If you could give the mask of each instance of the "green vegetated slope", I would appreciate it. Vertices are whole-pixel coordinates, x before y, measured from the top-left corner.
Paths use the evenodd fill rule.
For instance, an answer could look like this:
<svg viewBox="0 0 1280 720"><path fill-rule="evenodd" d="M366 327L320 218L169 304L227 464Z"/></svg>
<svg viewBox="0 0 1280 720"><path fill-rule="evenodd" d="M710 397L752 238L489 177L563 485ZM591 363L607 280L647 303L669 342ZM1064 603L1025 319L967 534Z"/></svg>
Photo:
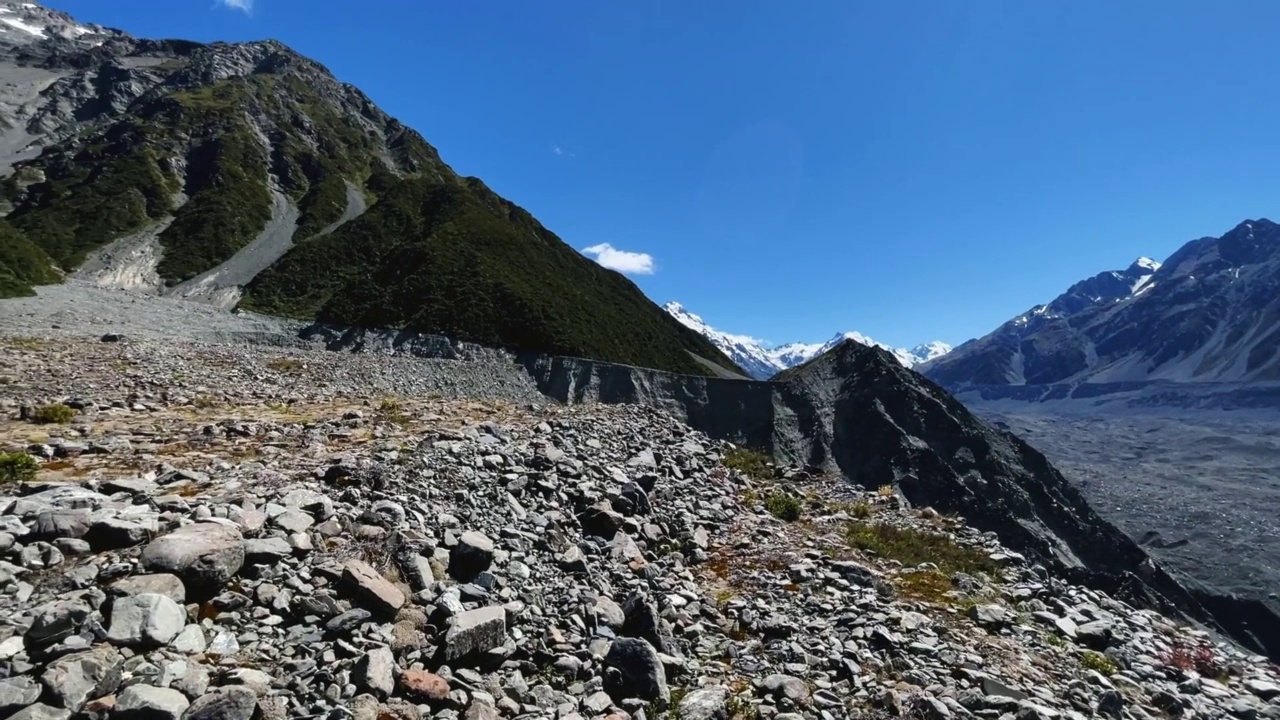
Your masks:
<svg viewBox="0 0 1280 720"><path fill-rule="evenodd" d="M741 371L700 335L684 327L650 301L632 282L576 253L522 209L494 194L478 180L458 177L420 135L386 115L355 88L338 82L326 69L277 43L217 44L128 40L88 49L75 58L55 53L45 61L81 71L100 97L86 107L110 108L91 124L71 125L35 159L21 161L0 184L0 206L9 211L0 222L0 296L31 294L34 285L59 281L107 243L169 221L158 237L163 251L156 271L170 287L218 266L256 238L272 218L272 180L301 212L292 250L247 287L243 307L268 313L354 325L443 333L463 340L699 374L714 372L691 353L733 372ZM93 70L113 55L148 57L145 71L128 76ZM319 233L345 215L350 187L363 194L367 211L329 235ZM137 95L121 109L120 97ZM227 78L229 67L246 69Z"/></svg>
<svg viewBox="0 0 1280 720"><path fill-rule="evenodd" d="M632 282L580 255L520 208L499 197L473 177L445 183L426 178L398 180L382 179L378 201L362 216L328 236L302 244L249 285L243 306L257 311L367 327L394 327L441 334L480 343L530 349L704 375L709 371L690 356L692 352L738 373L738 369L703 337L684 327L651 302Z"/></svg>

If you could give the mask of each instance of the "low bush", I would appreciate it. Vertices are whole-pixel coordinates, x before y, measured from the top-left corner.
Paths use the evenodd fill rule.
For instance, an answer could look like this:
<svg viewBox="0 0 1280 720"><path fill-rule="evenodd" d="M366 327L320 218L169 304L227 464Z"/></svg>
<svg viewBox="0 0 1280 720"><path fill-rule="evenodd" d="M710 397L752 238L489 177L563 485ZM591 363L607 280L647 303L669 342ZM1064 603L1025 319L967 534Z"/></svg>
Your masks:
<svg viewBox="0 0 1280 720"><path fill-rule="evenodd" d="M798 499L788 494L781 492L774 492L765 499L765 507L771 514L780 519L788 522L792 522L799 519L801 515L801 505Z"/></svg>
<svg viewBox="0 0 1280 720"><path fill-rule="evenodd" d="M999 566L982 550L958 544L947 535L894 525L882 522L868 523L854 521L846 529L846 540L854 548L872 552L883 558L898 561L909 568L927 562L936 564L940 572L948 576L957 572L969 574L980 572L994 572Z"/></svg>
<svg viewBox="0 0 1280 720"><path fill-rule="evenodd" d="M725 467L738 471L752 479L761 480L771 479L774 475L770 460L766 455L745 448L733 447L726 452L722 462Z"/></svg>
<svg viewBox="0 0 1280 720"><path fill-rule="evenodd" d="M15 452L11 453L0 453L0 480L11 482L27 481L33 479L39 467L39 462L29 454L22 452Z"/></svg>
<svg viewBox="0 0 1280 720"><path fill-rule="evenodd" d="M31 415L31 421L37 424L65 424L70 422L75 416L76 412L70 407L61 403L48 405L37 407Z"/></svg>
<svg viewBox="0 0 1280 720"><path fill-rule="evenodd" d="M1104 654L1094 651L1085 651L1081 657L1081 665L1088 669L1094 670L1104 675L1112 675L1117 671L1117 667L1114 661Z"/></svg>

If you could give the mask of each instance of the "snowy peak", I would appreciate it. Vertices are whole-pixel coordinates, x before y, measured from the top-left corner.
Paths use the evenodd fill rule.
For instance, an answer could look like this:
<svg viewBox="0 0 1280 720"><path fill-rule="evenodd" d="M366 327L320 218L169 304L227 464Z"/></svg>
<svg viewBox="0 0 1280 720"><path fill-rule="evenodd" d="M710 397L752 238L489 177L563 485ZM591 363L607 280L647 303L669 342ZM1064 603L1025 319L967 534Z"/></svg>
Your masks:
<svg viewBox="0 0 1280 720"><path fill-rule="evenodd" d="M81 24L64 13L46 8L33 2L14 0L0 0L0 45L25 45L51 39L74 40L86 39L92 45L100 44L100 38L96 41L88 36L101 36L114 33L100 26Z"/></svg>
<svg viewBox="0 0 1280 720"><path fill-rule="evenodd" d="M867 346L880 347L891 353L902 365L909 367L941 356L951 350L951 345L937 341L918 345L911 349L897 348L873 340L857 332L839 333L824 343L793 342L771 347L759 340L750 336L727 333L716 329L678 302L671 301L663 306L666 311L685 326L703 335L753 377L764 380L781 371L804 363L850 339Z"/></svg>

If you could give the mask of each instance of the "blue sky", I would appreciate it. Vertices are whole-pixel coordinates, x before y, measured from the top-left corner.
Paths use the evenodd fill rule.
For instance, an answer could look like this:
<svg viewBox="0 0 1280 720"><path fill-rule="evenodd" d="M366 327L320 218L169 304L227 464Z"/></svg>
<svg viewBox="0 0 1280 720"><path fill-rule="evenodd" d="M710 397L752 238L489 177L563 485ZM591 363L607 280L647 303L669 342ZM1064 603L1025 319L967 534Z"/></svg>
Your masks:
<svg viewBox="0 0 1280 720"><path fill-rule="evenodd" d="M253 0L247 12L226 6L225 0L49 0L50 6L142 36L235 40L275 38L318 60L423 134L458 172L476 176L529 210L572 246L646 254L651 274L632 275L655 302L676 298L720 328L774 341L819 340L849 328L900 346L938 338L955 343L977 336L1084 277L1148 254L1161 260L1188 239L1223 233L1245 218L1280 216L1280 97L1272 29L1280 25L1280 3L1264 0L1209 3L1186 0L917 0L913 2L714 0L420 2L416 0Z"/></svg>

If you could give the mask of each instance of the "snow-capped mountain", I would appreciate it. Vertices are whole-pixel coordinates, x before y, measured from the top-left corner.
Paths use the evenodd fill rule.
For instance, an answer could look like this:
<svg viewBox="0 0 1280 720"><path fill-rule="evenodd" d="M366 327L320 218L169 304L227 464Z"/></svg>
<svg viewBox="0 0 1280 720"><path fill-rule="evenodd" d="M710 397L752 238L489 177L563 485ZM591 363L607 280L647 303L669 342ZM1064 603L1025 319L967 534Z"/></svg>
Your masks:
<svg viewBox="0 0 1280 720"><path fill-rule="evenodd" d="M896 348L873 340L857 332L840 333L824 343L793 342L771 347L759 340L749 336L733 334L717 330L699 316L689 311L681 304L673 301L665 304L664 309L683 324L706 337L754 378L766 379L783 370L802 364L850 339L865 345L883 348L907 367L939 357L952 349L948 344L937 341L922 344L910 349Z"/></svg>
<svg viewBox="0 0 1280 720"><path fill-rule="evenodd" d="M1261 219L1244 222L1219 238L1207 237L1189 242L1162 263L1141 257L1125 270L1105 272L1077 283L1046 305L1040 305L1012 319L984 337L968 341L944 357L916 369L953 391L973 387L1077 385L1091 383L1280 381L1280 225Z"/></svg>

